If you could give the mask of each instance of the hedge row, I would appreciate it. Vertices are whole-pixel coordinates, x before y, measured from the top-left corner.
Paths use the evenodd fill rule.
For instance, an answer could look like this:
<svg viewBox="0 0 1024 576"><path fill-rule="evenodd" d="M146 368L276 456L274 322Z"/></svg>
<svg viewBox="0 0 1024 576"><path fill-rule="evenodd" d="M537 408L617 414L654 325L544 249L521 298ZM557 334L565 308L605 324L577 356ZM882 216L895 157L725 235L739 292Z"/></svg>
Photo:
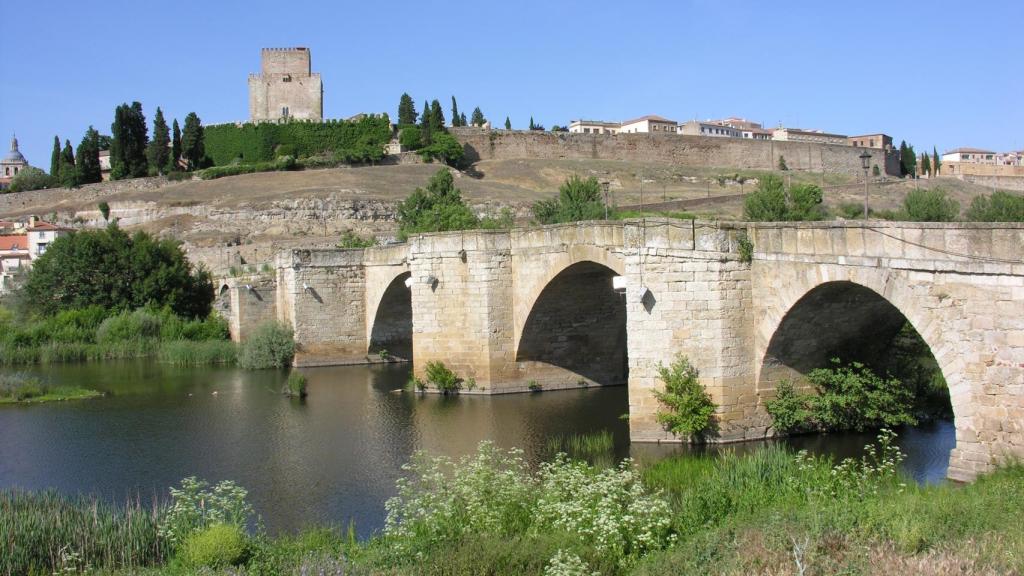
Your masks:
<svg viewBox="0 0 1024 576"><path fill-rule="evenodd" d="M206 126L204 135L206 153L213 161L215 166L223 166L237 162L250 163L274 161L278 156L288 155L299 158L312 156L324 153L341 153L356 160L373 160L378 154L383 155L383 150L393 135L388 115L367 115L356 121L332 120L321 122L298 121L285 123L227 124Z"/></svg>

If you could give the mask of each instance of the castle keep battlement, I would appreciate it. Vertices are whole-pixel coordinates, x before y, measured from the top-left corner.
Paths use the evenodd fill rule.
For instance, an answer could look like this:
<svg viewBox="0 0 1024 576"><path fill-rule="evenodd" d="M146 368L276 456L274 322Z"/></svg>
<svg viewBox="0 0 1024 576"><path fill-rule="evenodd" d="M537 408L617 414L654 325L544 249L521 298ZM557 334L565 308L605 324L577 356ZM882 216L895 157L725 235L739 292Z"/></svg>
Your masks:
<svg viewBox="0 0 1024 576"><path fill-rule="evenodd" d="M248 75L250 122L282 121L291 119L310 120L323 120L323 86L320 74L311 72L311 51L303 46L295 48L264 48L261 52L261 73Z"/></svg>

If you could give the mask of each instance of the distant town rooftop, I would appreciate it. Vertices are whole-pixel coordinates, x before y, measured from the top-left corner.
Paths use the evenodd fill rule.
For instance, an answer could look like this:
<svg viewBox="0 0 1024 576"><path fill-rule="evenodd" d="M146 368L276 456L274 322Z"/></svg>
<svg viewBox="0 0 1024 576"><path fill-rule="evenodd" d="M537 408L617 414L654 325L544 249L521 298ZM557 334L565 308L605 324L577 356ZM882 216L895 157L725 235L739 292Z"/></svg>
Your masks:
<svg viewBox="0 0 1024 576"><path fill-rule="evenodd" d="M996 152L989 150L982 149L970 147L961 147L945 152L944 154L964 153L979 154L996 154Z"/></svg>
<svg viewBox="0 0 1024 576"><path fill-rule="evenodd" d="M641 117L626 121L621 124L626 125L646 121L669 123L675 124L676 122L672 120L656 115L646 115Z"/></svg>

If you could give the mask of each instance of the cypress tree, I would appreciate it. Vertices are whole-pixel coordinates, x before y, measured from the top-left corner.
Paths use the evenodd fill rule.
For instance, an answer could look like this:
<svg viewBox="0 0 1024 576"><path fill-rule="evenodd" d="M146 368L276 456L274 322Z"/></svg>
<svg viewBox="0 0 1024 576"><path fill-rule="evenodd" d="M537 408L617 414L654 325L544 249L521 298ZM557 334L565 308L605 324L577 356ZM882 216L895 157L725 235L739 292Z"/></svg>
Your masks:
<svg viewBox="0 0 1024 576"><path fill-rule="evenodd" d="M65 145L61 154L59 173L59 179L62 186L69 188L76 186L77 182L77 174L74 153L69 140L66 140Z"/></svg>
<svg viewBox="0 0 1024 576"><path fill-rule="evenodd" d="M512 128L511 121L510 123L510 119L507 115L506 117L505 124L505 129L507 130L511 130Z"/></svg>
<svg viewBox="0 0 1024 576"><path fill-rule="evenodd" d="M482 126L485 124L486 120L480 108L476 107L473 111L471 119L471 124L474 126Z"/></svg>
<svg viewBox="0 0 1024 576"><path fill-rule="evenodd" d="M459 122L460 126L467 126L467 119L465 113L462 113Z"/></svg>
<svg viewBox="0 0 1024 576"><path fill-rule="evenodd" d="M413 100L407 93L403 93L400 98L400 102L398 108L398 122L400 126L415 125L416 123L417 115Z"/></svg>
<svg viewBox="0 0 1024 576"><path fill-rule="evenodd" d="M937 155L937 150L935 146L933 146L932 161L932 166L935 173L937 176L940 172L941 164L941 160L938 154Z"/></svg>
<svg viewBox="0 0 1024 576"><path fill-rule="evenodd" d="M199 118L194 112L190 112L186 117L182 138L182 153L187 165L187 170L192 171L201 168L205 157L204 131Z"/></svg>
<svg viewBox="0 0 1024 576"><path fill-rule="evenodd" d="M165 171L170 153L169 147L170 139L169 130L164 118L161 108L158 107L154 118L153 129L153 137L147 148L147 158L149 166L153 169L156 174L162 175Z"/></svg>
<svg viewBox="0 0 1024 576"><path fill-rule="evenodd" d="M917 178L917 159L916 154L912 145L907 145L908 156L908 160L907 173L913 178Z"/></svg>
<svg viewBox="0 0 1024 576"><path fill-rule="evenodd" d="M458 109L456 99L453 95L451 98L452 102L452 127L457 127L463 125Z"/></svg>
<svg viewBox="0 0 1024 576"><path fill-rule="evenodd" d="M905 141L901 141L899 150L899 154L900 172L901 176L906 176L909 172L907 168L909 162L907 157L908 151L907 146Z"/></svg>
<svg viewBox="0 0 1024 576"><path fill-rule="evenodd" d="M426 100L421 115L421 126L422 142L424 146L430 145L432 143L431 116L431 108Z"/></svg>
<svg viewBox="0 0 1024 576"><path fill-rule="evenodd" d="M50 175L54 178L59 178L60 167L61 163L61 148L59 138L56 134L54 138L54 143L51 156L50 171Z"/></svg>
<svg viewBox="0 0 1024 576"><path fill-rule="evenodd" d="M99 133L90 125L77 149L77 180L79 184L97 183L102 181L102 173L99 160Z"/></svg>
<svg viewBox="0 0 1024 576"><path fill-rule="evenodd" d="M168 159L168 171L171 172L180 170L180 161L182 154L181 131L177 119L173 119L173 133L171 151L170 157Z"/></svg>
<svg viewBox="0 0 1024 576"><path fill-rule="evenodd" d="M927 153L923 153L921 158L922 174L932 175L932 169L929 155Z"/></svg>
<svg viewBox="0 0 1024 576"><path fill-rule="evenodd" d="M441 133L445 131L445 120L441 106L438 100L432 100L430 111L430 115L431 133Z"/></svg>
<svg viewBox="0 0 1024 576"><path fill-rule="evenodd" d="M145 176L148 172L148 164L146 156L146 150L148 142L148 131L142 109L142 105L138 102L133 102L130 106L126 103L117 107L115 111L115 118L112 128L111 155L112 179L130 178Z"/></svg>
<svg viewBox="0 0 1024 576"><path fill-rule="evenodd" d="M531 131L536 129L536 125L532 116L530 117L529 126L529 130L531 130Z"/></svg>

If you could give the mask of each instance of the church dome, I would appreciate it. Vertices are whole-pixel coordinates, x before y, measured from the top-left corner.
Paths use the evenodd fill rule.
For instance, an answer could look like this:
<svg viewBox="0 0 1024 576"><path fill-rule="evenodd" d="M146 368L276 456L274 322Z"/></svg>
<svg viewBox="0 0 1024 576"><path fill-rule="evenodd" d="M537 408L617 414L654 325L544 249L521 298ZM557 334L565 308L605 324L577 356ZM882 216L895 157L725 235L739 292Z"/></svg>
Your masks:
<svg viewBox="0 0 1024 576"><path fill-rule="evenodd" d="M18 143L16 138L12 138L11 149L3 158L3 163L12 163L27 164L27 161L18 149Z"/></svg>

